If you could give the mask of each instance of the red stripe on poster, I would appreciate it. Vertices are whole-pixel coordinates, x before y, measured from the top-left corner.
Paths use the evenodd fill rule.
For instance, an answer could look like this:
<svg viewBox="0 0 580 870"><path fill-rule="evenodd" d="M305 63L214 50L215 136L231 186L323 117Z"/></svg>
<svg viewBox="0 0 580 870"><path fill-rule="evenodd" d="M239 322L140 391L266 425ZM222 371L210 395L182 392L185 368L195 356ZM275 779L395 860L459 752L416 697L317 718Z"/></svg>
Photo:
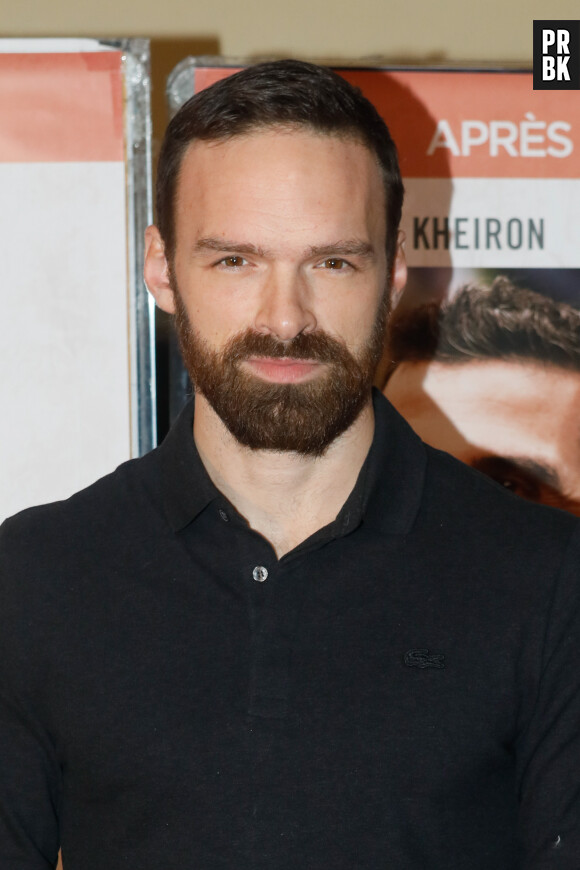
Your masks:
<svg viewBox="0 0 580 870"><path fill-rule="evenodd" d="M124 155L122 52L107 52L68 54L0 54L0 162L104 162L123 161Z"/></svg>

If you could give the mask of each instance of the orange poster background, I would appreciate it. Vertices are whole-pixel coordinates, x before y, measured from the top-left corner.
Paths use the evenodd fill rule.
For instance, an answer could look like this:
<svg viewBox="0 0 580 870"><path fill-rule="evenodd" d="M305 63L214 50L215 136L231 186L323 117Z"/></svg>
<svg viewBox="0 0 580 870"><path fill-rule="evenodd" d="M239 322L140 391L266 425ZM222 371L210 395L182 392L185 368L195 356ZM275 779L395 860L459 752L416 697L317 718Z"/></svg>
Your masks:
<svg viewBox="0 0 580 870"><path fill-rule="evenodd" d="M57 54L0 54L0 162L65 162L122 161L124 156L122 52L106 51Z"/></svg>
<svg viewBox="0 0 580 870"><path fill-rule="evenodd" d="M532 73L521 72L415 71L340 71L341 75L357 86L373 102L388 124L401 156L401 169L404 177L435 177L546 178L572 178L580 175L580 152L576 123L580 110L580 99L576 92L533 91ZM519 125L528 121L536 121L548 125L557 121L567 121L573 128L567 135L575 140L573 153L564 158L547 155L543 157L510 156L502 147L497 157L491 157L487 146L474 147L470 156L456 156L448 149L438 149L431 157L426 154L438 121L447 119L458 140L462 121L475 120L488 124L492 121L507 121Z"/></svg>

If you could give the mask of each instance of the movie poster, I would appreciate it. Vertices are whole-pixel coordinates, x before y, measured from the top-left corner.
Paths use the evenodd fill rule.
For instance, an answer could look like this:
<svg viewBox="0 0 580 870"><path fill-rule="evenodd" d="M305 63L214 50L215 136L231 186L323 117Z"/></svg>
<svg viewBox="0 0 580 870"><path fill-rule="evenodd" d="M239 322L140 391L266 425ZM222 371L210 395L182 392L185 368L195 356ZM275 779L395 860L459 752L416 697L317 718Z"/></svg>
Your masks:
<svg viewBox="0 0 580 870"><path fill-rule="evenodd" d="M417 71L345 72L374 101L388 123L399 150L406 192L402 231L410 278L392 313L385 393L425 441L450 453L522 497L580 514L580 155L578 135L579 103L576 92L533 91L532 73L516 72Z"/></svg>

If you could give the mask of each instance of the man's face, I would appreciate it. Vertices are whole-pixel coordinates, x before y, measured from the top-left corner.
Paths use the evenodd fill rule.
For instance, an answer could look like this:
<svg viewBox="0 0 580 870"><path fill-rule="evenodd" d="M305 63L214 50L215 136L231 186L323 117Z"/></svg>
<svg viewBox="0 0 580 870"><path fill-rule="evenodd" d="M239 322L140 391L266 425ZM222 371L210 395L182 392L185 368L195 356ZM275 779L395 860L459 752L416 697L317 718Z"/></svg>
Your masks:
<svg viewBox="0 0 580 870"><path fill-rule="evenodd" d="M423 440L487 474L518 494L530 500L552 505L580 515L580 374L555 367L532 363L497 360L470 362L450 365L438 362L400 364L388 382L384 392Z"/></svg>
<svg viewBox="0 0 580 870"><path fill-rule="evenodd" d="M369 399L373 375L383 347L388 277L385 250L385 196L381 173L372 154L358 142L300 130L266 129L225 141L193 143L183 159L176 202L176 247L171 273L178 331L184 358L202 401L208 402L240 442L254 448L296 451L316 455L351 425Z"/></svg>

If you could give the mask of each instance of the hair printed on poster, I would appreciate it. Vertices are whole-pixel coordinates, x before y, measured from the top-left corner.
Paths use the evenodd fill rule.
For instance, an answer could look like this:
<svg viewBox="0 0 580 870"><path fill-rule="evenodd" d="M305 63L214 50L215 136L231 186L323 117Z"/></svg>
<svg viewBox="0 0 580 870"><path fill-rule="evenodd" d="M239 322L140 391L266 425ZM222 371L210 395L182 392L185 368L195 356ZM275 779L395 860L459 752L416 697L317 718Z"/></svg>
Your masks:
<svg viewBox="0 0 580 870"><path fill-rule="evenodd" d="M390 323L388 354L390 368L385 393L425 441L452 454L524 498L580 514L580 307L570 303L580 298L577 289L580 270L504 270L504 274L494 275L492 270L462 270L443 294L435 280L429 290L424 284L432 270L411 277L412 306L404 295Z"/></svg>

